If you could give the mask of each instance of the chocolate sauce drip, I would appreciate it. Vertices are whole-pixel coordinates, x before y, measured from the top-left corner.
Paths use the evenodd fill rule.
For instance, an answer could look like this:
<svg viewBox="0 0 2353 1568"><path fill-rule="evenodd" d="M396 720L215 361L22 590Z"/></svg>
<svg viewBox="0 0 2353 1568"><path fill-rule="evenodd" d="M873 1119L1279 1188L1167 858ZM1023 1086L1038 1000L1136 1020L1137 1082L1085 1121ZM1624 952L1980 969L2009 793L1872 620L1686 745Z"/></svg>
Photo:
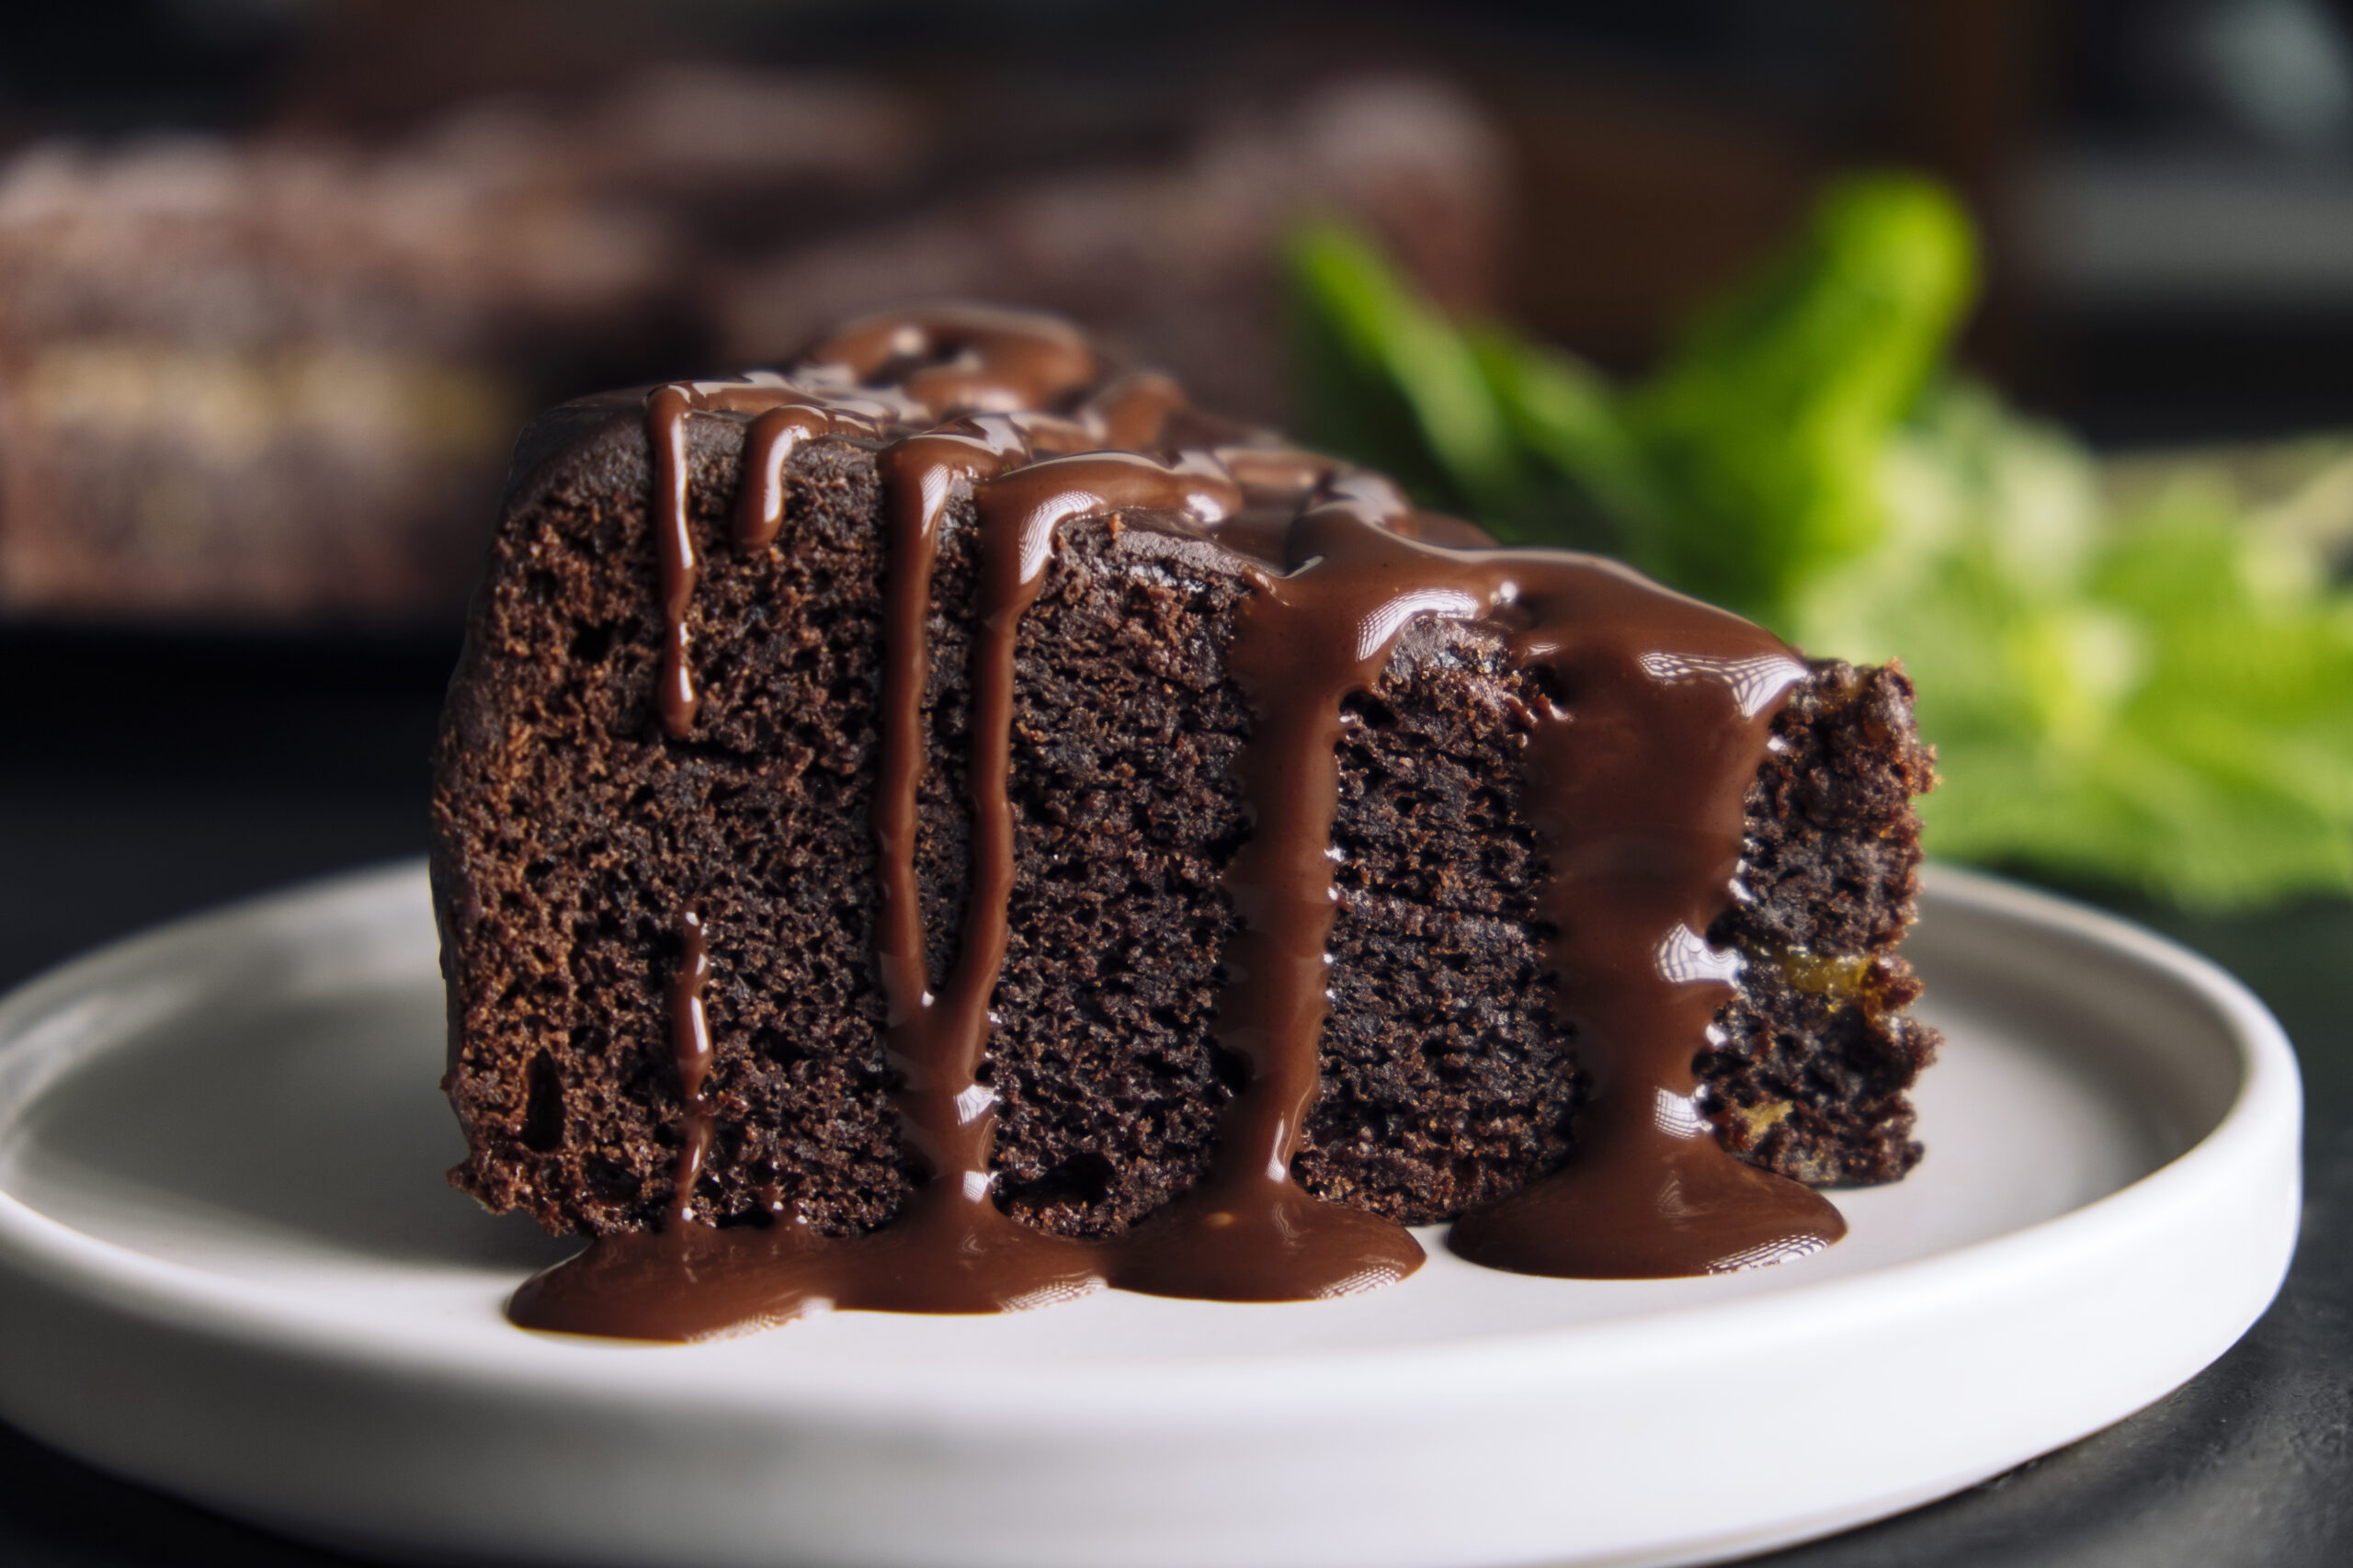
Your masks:
<svg viewBox="0 0 2353 1568"><path fill-rule="evenodd" d="M692 393L680 386L656 388L647 400L647 422L653 459L654 533L660 565L660 594L665 630L656 697L662 725L670 736L682 739L689 733L700 703L690 673L690 631L686 620L699 572L689 527L688 484L689 473L685 418Z"/></svg>
<svg viewBox="0 0 2353 1568"><path fill-rule="evenodd" d="M657 710L665 733L686 739L699 709L699 698L692 683L689 610L699 571L690 528L687 416L691 411L757 414L748 436L733 541L742 551L763 548L773 540L781 526L784 494L782 469L798 443L822 435L855 435L879 438L891 421L911 412L905 403L798 387L772 372L756 372L740 380L674 383L655 388L645 398L646 423L654 474L653 510L664 621L663 661L656 690Z"/></svg>
<svg viewBox="0 0 2353 1568"><path fill-rule="evenodd" d="M875 948L900 1131L926 1176L899 1219L862 1238L816 1237L776 1192L771 1227L713 1230L692 1217L693 1185L711 1133L700 1083L710 1051L699 995L710 966L695 915L671 994L673 1040L686 1107L672 1219L659 1233L613 1236L525 1285L509 1310L526 1326L645 1338L694 1338L784 1320L813 1306L943 1312L1012 1311L1100 1288L1245 1301L1343 1295L1403 1278L1425 1259L1403 1228L1300 1189L1289 1169L1315 1096L1336 900L1329 852L1345 701L1377 682L1404 629L1425 616L1509 621L1516 658L1549 672L1557 700L1529 717L1528 809L1552 868L1540 900L1565 1021L1594 1088L1568 1167L1458 1222L1450 1244L1473 1260L1523 1272L1587 1278L1664 1277L1750 1267L1816 1251L1844 1232L1835 1209L1806 1188L1740 1164L1722 1149L1697 1104L1693 1063L1737 971L1702 935L1728 904L1745 826L1744 800L1779 704L1805 666L1763 631L1593 557L1461 548L1484 540L1467 524L1418 512L1383 478L1256 438L1141 454L1205 422L1165 377L1129 374L1101 385L1093 352L1063 323L961 307L873 318L826 339L794 373L658 388L647 400L666 640L658 705L668 733L685 735L695 717L687 622L696 574L686 496L685 417L691 409L750 417L733 542L746 552L773 543L784 512L783 467L799 443L826 436L878 443L888 534L875 833L881 895ZM983 1081L993 993L1008 943L1016 823L1007 792L1018 624L1040 590L1057 528L1078 518L1128 511L1171 515L1257 564L1228 658L1254 720L1237 774L1256 827L1224 878L1238 917L1214 1034L1250 1071L1222 1120L1210 1171L1196 1187L1118 1241L1087 1246L1016 1223L995 1204L995 1096ZM931 992L915 861L934 561L949 507L970 495L980 547L971 673L971 889L951 972Z"/></svg>
<svg viewBox="0 0 2353 1568"><path fill-rule="evenodd" d="M1427 574L1381 555L1377 520L1354 514L1332 550L1289 575L1264 574L1244 607L1228 663L1251 706L1254 732L1236 767L1255 826L1222 878L1240 923L1223 959L1230 976L1217 1005L1215 1039L1248 1063L1250 1076L1222 1117L1210 1172L1201 1183L1137 1229L1124 1246L1114 1283L1147 1293L1245 1301L1277 1301L1347 1294L1404 1278L1424 1262L1422 1248L1404 1229L1366 1212L1316 1199L1296 1186L1290 1172L1303 1124L1319 1091L1318 1050L1328 1004L1329 940L1336 902L1330 849L1345 699L1372 685L1412 615L1442 610L1476 614L1481 606L1462 597L1433 601L1422 587ZM1336 501L1302 515L1296 531L1306 533Z"/></svg>
<svg viewBox="0 0 2353 1568"><path fill-rule="evenodd" d="M1004 957L1013 872L1012 819L1005 784L1012 682L1011 635L1018 586L1006 585L1006 555L1019 549L1004 524L1027 530L989 481L1031 455L1024 431L1004 415L982 415L903 441L884 454L889 561L885 604L881 765L874 818L883 896L876 951L888 1008L887 1060L902 1079L894 1102L901 1134L926 1167L927 1178L890 1231L928 1240L923 1265L912 1268L868 1241L815 1266L837 1271L854 1256L884 1258L880 1273L850 1267L845 1304L924 1312L984 1312L1097 1288L1100 1274L1086 1248L1012 1221L994 1203L994 1094L979 1080L989 1031L988 1006ZM982 547L980 627L972 653L971 883L958 953L938 995L929 991L915 861L918 791L923 766L923 690L929 662L926 628L940 526L957 486L974 489Z"/></svg>
<svg viewBox="0 0 2353 1568"><path fill-rule="evenodd" d="M853 436L880 440L889 422L889 411L878 404L871 410L795 403L759 412L747 431L733 542L738 552L750 553L768 547L780 532L786 499L785 466L801 443L824 436Z"/></svg>
<svg viewBox="0 0 2353 1568"><path fill-rule="evenodd" d="M1128 372L1114 379L1080 406L1080 418L1092 424L1099 449L1145 451L1160 445L1172 418L1189 408L1185 392L1172 379L1155 372Z"/></svg>
<svg viewBox="0 0 2353 1568"><path fill-rule="evenodd" d="M813 364L841 366L859 383L894 383L902 392L942 416L954 413L1045 410L1097 381L1097 358L1077 329L1056 318L988 307L956 305L874 316L851 324L818 344L808 355Z"/></svg>
<svg viewBox="0 0 2353 1568"><path fill-rule="evenodd" d="M1555 932L1546 947L1589 1086L1569 1165L1519 1192L1457 1220L1449 1245L1474 1262L1523 1273L1585 1278L1642 1278L1726 1272L1801 1257L1837 1241L1847 1227L1833 1205L1806 1187L1741 1163L1722 1149L1699 1102L1694 1063L1719 1009L1733 998L1739 956L1711 948L1703 935L1729 906L1743 840L1745 794L1763 756L1773 716L1806 666L1759 628L1666 591L1610 562L1576 559L1530 565L1518 596L1535 621L1515 640L1518 657L1552 672L1558 698L1533 716L1527 804L1550 865L1538 912Z"/></svg>
<svg viewBox="0 0 2353 1568"><path fill-rule="evenodd" d="M682 950L679 965L670 983L667 1000L673 1058L679 1080L683 1109L680 1147L674 1170L672 1200L666 1222L676 1226L693 1222L693 1195L711 1144L713 1123L704 1086L712 1052L704 999L710 965L700 916L690 911L680 915Z"/></svg>

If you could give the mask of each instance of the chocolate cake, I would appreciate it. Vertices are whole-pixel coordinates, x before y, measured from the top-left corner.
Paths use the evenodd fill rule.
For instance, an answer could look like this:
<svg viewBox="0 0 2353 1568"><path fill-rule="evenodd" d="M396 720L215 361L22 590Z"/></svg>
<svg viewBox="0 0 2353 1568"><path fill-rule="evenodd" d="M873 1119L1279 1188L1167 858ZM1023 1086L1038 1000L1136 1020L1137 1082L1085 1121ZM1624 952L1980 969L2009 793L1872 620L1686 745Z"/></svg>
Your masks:
<svg viewBox="0 0 2353 1568"><path fill-rule="evenodd" d="M449 1090L471 1147L452 1180L486 1204L597 1242L517 1294L518 1322L588 1332L683 1338L791 1316L808 1305L991 1311L1098 1287L1252 1301L1340 1294L1409 1274L1423 1255L1404 1226L1452 1221L1455 1250L1521 1272L1624 1278L1707 1272L1805 1255L1844 1230L1809 1183L1893 1181L1920 1157L1905 1093L1936 1040L1904 1011L1919 988L1894 949L1912 916L1919 854L1911 798L1930 781L1901 670L1806 662L1760 630L1590 556L1495 549L1469 525L1415 511L1388 482L1194 410L1163 377L1115 372L1055 319L965 308L876 317L825 339L790 369L589 400L554 411L527 433L448 706L436 767L434 881L450 1001Z"/></svg>

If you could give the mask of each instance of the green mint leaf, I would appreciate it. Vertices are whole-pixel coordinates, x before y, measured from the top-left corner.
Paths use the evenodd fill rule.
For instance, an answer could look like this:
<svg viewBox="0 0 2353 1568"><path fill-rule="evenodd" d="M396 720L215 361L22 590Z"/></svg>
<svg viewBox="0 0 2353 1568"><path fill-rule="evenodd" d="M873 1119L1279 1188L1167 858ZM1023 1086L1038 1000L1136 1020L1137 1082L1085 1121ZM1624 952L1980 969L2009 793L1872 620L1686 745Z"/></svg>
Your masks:
<svg viewBox="0 0 2353 1568"><path fill-rule="evenodd" d="M1424 502L1483 517L1505 517L1518 507L1527 477L1501 412L1468 342L1443 316L1412 291L1374 245L1355 232L1329 222L1312 222L1294 233L1288 249L1295 353L1303 379L1302 421L1303 433L1343 455L1382 466Z"/></svg>
<svg viewBox="0 0 2353 1568"><path fill-rule="evenodd" d="M1658 569L1681 586L1771 621L1808 576L1860 556L1878 545L1884 525L1878 479L1881 450L1940 361L1974 287L1976 262L1972 230L1956 202L1936 184L1904 176L1854 177L1830 187L1797 242L1747 287L1699 319L1677 354L1631 396L1627 415L1667 501Z"/></svg>

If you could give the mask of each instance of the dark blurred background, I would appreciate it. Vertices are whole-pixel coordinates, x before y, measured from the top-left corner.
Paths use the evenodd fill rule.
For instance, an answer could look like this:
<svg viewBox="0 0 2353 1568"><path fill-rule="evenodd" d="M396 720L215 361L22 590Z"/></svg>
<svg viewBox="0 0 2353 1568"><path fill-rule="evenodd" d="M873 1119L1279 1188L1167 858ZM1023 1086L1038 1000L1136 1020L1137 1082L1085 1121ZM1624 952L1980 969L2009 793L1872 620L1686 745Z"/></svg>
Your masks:
<svg viewBox="0 0 2353 1568"><path fill-rule="evenodd" d="M2353 422L2353 73L2345 7L2320 0L1656 0L1652 5L984 4L572 0L151 0L26 11L0 56L0 623L352 630L442 636L457 616L516 426L533 406L597 386L772 359L839 313L918 295L982 293L1056 306L1187 377L1203 401L1279 417L1285 403L1272 278L1275 237L1300 212L1335 208L1378 233L1444 304L1518 319L1615 369L1641 368L1693 307L1756 262L1835 170L1894 162L1942 175L1973 207L1992 257L1968 356L2017 400L2110 446L2269 436Z"/></svg>

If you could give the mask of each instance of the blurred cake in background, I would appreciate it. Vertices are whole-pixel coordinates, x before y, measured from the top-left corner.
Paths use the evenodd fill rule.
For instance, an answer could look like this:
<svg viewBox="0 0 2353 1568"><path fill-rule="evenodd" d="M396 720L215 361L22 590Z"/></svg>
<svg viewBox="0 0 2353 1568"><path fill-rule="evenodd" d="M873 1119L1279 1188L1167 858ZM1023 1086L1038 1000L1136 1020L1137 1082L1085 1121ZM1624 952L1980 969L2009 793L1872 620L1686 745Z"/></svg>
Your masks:
<svg viewBox="0 0 2353 1568"><path fill-rule="evenodd" d="M694 363L778 359L831 318L923 296L981 293L1058 309L1247 415L1281 412L1276 253L1286 224L1310 210L1347 213L1385 237L1434 295L1461 307L1491 303L1505 193L1496 143L1476 111L1443 87L1406 78L1334 84L1279 108L1198 116L1158 150L1104 153L1075 136L1063 160L990 162L905 91L847 78L667 64L568 101L506 96L458 105L388 140L327 132L34 142L0 166L0 619L264 625L448 622L463 606L516 428L529 407L596 385L663 377Z"/></svg>
<svg viewBox="0 0 2353 1568"><path fill-rule="evenodd" d="M12 612L268 619L336 612L394 615L444 604L475 542L464 513L502 470L504 432L524 399L533 358L574 334L606 332L643 304L663 267L660 236L563 203L514 203L461 166L333 146L185 141L109 152L52 143L19 156L0 182L0 601Z"/></svg>
<svg viewBox="0 0 2353 1568"><path fill-rule="evenodd" d="M568 114L522 102L484 101L444 115L390 145L323 135L156 140L112 149L59 140L33 145L0 171L0 610L20 617L279 623L355 616L392 622L453 616L476 567L485 500L497 493L513 432L529 407L574 383L661 362L689 330L674 304L698 263L679 205L722 182L767 199L829 182L882 181L912 153L910 125L885 96L822 85L664 71Z"/></svg>

